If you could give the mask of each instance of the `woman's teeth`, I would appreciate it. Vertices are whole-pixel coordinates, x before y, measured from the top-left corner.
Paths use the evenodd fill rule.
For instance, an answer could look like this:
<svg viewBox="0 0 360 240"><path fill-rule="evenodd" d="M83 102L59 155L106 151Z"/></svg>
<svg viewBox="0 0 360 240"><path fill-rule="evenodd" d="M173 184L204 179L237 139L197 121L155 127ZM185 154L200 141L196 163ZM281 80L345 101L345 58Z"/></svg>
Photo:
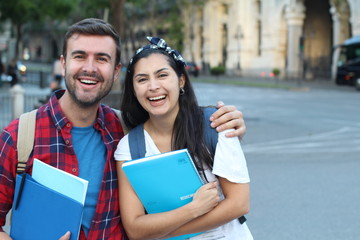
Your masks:
<svg viewBox="0 0 360 240"><path fill-rule="evenodd" d="M161 96L149 98L150 101L155 101L163 99L165 99L165 95Z"/></svg>

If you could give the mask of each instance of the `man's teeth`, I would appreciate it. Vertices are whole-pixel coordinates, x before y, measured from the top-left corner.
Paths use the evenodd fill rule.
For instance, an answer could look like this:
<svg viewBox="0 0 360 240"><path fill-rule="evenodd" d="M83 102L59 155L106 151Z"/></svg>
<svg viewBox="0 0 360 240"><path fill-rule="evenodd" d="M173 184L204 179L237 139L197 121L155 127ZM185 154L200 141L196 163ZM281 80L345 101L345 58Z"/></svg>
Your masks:
<svg viewBox="0 0 360 240"><path fill-rule="evenodd" d="M80 80L81 83L90 84L96 84L96 81L88 80Z"/></svg>
<svg viewBox="0 0 360 240"><path fill-rule="evenodd" d="M149 98L150 101L154 101L164 99L165 97L165 95L161 96Z"/></svg>

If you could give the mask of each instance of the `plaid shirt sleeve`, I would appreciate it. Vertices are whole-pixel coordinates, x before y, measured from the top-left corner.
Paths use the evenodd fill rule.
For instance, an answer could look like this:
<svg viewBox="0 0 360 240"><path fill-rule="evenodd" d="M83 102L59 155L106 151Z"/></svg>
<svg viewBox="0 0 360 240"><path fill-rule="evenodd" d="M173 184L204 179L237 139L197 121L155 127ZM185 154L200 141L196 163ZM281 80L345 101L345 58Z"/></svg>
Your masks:
<svg viewBox="0 0 360 240"><path fill-rule="evenodd" d="M5 221L7 213L11 209L12 205L13 197L14 193L16 172L17 159L16 142L16 137L18 122L18 120L14 120L9 126L4 129L0 136L0 231L3 231L2 227L5 225Z"/></svg>

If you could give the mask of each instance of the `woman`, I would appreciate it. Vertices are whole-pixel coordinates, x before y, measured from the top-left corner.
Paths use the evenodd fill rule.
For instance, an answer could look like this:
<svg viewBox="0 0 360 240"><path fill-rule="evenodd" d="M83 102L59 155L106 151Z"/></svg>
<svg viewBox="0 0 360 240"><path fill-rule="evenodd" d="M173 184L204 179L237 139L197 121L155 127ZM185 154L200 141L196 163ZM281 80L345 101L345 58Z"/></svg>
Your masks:
<svg viewBox="0 0 360 240"><path fill-rule="evenodd" d="M167 238L191 233L205 232L190 239L253 239L246 223L240 224L237 218L249 212L249 178L245 159L238 138L225 138L225 132L219 133L219 138L215 154L211 154L207 148L203 138L202 117L203 112L198 105L194 92L185 69L185 62L177 51L168 47L163 39L149 38L150 44L138 50L129 64L125 80L125 85L122 108L124 120L128 126L134 127L140 124L144 124L144 128L146 147L146 156L179 149L187 148L195 161L199 172L207 183L198 190L189 204L174 210L162 213L152 214L146 214L140 201L121 168L123 161L131 159L128 135L121 140L115 153L119 178L120 210L123 224L130 239L148 239ZM220 186L219 191L216 186Z"/></svg>

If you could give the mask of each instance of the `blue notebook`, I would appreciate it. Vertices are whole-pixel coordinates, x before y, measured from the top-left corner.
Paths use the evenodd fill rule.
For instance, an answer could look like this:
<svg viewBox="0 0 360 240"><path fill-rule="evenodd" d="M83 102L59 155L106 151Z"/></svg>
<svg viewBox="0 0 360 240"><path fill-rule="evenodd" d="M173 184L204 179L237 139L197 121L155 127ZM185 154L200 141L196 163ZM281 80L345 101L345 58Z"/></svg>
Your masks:
<svg viewBox="0 0 360 240"><path fill-rule="evenodd" d="M77 240L79 235L83 211L83 204L71 198L42 185L35 181L30 175L26 174L25 176L24 183L18 205L17 203L22 177L22 175L18 175L16 179L16 183L10 235L14 240L23 240L34 239L41 240L58 239L68 231L71 231L71 240Z"/></svg>
<svg viewBox="0 0 360 240"><path fill-rule="evenodd" d="M128 178L134 190L143 204L148 213L158 213L172 210L182 206L192 201L192 198L195 192L201 187L203 183L187 149L183 149L166 153L159 154L143 158L125 162L122 166L123 170ZM191 237L201 233L196 233L170 238L169 239L179 240Z"/></svg>

